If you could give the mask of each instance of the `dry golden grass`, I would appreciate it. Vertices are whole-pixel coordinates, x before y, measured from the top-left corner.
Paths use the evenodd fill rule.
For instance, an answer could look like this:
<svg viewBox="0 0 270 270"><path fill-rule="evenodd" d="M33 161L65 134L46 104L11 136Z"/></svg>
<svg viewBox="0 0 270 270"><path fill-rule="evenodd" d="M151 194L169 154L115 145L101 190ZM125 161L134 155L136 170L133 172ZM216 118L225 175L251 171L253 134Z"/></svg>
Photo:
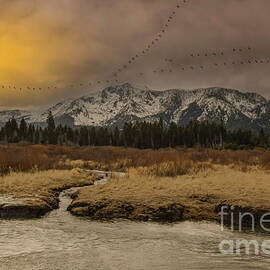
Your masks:
<svg viewBox="0 0 270 270"><path fill-rule="evenodd" d="M13 172L8 175L1 178L0 185L0 218L35 218L40 217L52 210L57 208L59 204L59 194L63 189L88 185L92 185L97 178L97 177L88 171L80 169L74 169L72 170L55 170L26 172Z"/></svg>
<svg viewBox="0 0 270 270"><path fill-rule="evenodd" d="M129 168L134 167L149 167L153 166L152 169L157 171L160 164L164 167L168 163L173 168L176 164L185 163L186 165L181 167L193 166L197 163L201 164L203 163L235 166L235 168L245 171L250 166L256 166L262 169L270 169L270 151L264 149L244 150L235 151L229 150L218 150L198 148L188 149L183 148L152 150L144 150L116 147L74 147L30 145L29 146L15 145L10 145L6 146L0 146L0 175L4 175L12 171L31 171L34 167L39 170L60 169L71 169L75 167L93 169L125 171ZM183 174L180 169L180 174Z"/></svg>
<svg viewBox="0 0 270 270"><path fill-rule="evenodd" d="M95 177L91 172L85 170L79 169L75 169L71 170L54 170L42 171L30 172L26 173L22 172L21 173L13 172L9 175L2 177L0 183L0 195L10 195L18 198L22 198L44 196L49 196L53 195L55 191L77 186L80 186L93 184Z"/></svg>
<svg viewBox="0 0 270 270"><path fill-rule="evenodd" d="M179 213L182 204L186 208L185 216L191 218L216 218L213 208L223 201L231 204L248 205L263 207L269 207L266 194L270 191L267 179L270 178L266 171L270 169L270 152L264 149L244 150L235 151L229 150L217 150L198 148L189 149L183 148L152 150L144 150L116 147L70 147L31 145L27 146L17 145L0 146L0 175L4 176L0 182L0 194L7 194L19 197L38 197L47 202L50 197L57 198L58 193L55 191L74 186L79 186L91 183L94 178L83 169L95 169L113 171L126 171L128 176L124 179L112 178L110 182L106 185L83 190L73 205L79 202L86 203L86 205L73 208L74 212L86 213L89 204L94 205L106 200L106 214L123 216L123 203L136 204L130 218L139 219L151 211L157 212L159 208L173 207L177 203L176 209ZM82 168L76 177L72 168Z"/></svg>
<svg viewBox="0 0 270 270"><path fill-rule="evenodd" d="M127 217L131 219L141 219L142 215L147 215L145 206L156 211L162 207L175 204L181 205L185 208L184 219L209 220L219 220L218 214L215 212L215 208L222 203L226 202L227 205L236 205L242 207L249 207L261 209L270 209L270 174L265 171L259 170L255 168L249 170L249 172L241 172L227 166L222 166L218 165L210 169L206 169L176 177L158 177L141 175L141 170L134 169L130 170L127 177L113 178L106 184L89 188L84 188L80 191L77 199L72 203L71 207L73 214L85 215L89 215L89 205L93 208L108 202L104 208L96 211L95 215L98 215L98 211L105 211L112 218L119 217L119 212L124 211L123 208L127 205L132 206L135 210Z"/></svg>
<svg viewBox="0 0 270 270"><path fill-rule="evenodd" d="M128 174L135 174L139 177L141 176L164 177L173 177L190 174L194 174L199 173L199 172L208 170L209 171L214 169L214 165L209 162L195 162L190 160L184 159L180 159L176 161L170 161L143 167L129 168L127 171Z"/></svg>
<svg viewBox="0 0 270 270"><path fill-rule="evenodd" d="M76 147L42 146L37 145L29 146L13 145L9 146L0 146L0 174L5 175L0 182L0 194L7 194L17 197L38 197L46 201L58 195L55 191L70 187L92 184L94 176L86 170L93 169L116 171L124 171L128 174L125 178L114 177L105 185L83 189L71 206L73 212L78 214L89 215L89 205L99 207L106 200L106 214L119 217L124 216L126 212L125 207L134 209L128 218L142 219L150 210L156 212L161 208L177 204L178 210L182 205L185 209L185 217L200 219L217 219L217 215L214 210L216 206L224 202L229 205L249 206L264 209L270 209L270 203L268 197L270 190L270 152L264 149L244 150L235 151L229 150L217 150L197 148L191 149L180 148L155 150L144 150L114 147ZM100 209L104 209L103 205Z"/></svg>

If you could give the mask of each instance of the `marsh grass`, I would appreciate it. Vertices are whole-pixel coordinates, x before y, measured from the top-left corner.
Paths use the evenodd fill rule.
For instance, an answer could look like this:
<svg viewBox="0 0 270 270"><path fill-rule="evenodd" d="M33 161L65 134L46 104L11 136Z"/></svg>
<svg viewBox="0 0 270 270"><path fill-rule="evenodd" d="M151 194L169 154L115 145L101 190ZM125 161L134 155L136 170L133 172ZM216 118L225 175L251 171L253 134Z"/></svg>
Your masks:
<svg viewBox="0 0 270 270"><path fill-rule="evenodd" d="M163 162L159 164L156 164L148 166L133 168L128 169L128 174L131 174L135 172L136 175L141 176L165 177L173 177L190 174L196 174L202 171L205 171L214 169L214 167L211 163L205 162L196 162L189 160L184 159L182 160Z"/></svg>
<svg viewBox="0 0 270 270"><path fill-rule="evenodd" d="M26 146L18 145L9 145L7 146L0 146L0 175L8 174L11 171L30 171L34 169L41 170L62 169L71 169L77 167L88 169L95 169L115 171L126 171L130 168L147 167L151 174L155 174L159 176L165 176L172 173L172 176L185 174L194 168L196 171L200 166L221 165L234 166L234 168L247 172L249 167L257 167L264 170L270 170L270 151L264 149L244 150L232 151L234 150L218 150L199 148L186 149L186 148L172 148L156 150L142 150L130 148L112 147L75 147L30 145Z"/></svg>
<svg viewBox="0 0 270 270"><path fill-rule="evenodd" d="M75 205L79 203L83 205L90 205L94 206L102 204L105 200L110 203L106 206L107 213L118 213L124 209L118 207L127 205L131 206L135 209L133 214L135 219L145 213L146 206L152 209L158 209L174 204L179 204L185 206L185 218L199 220L215 220L219 221L219 216L215 211L215 207L220 204L225 202L229 205L236 205L242 207L250 207L256 209L270 209L270 201L269 197L270 189L270 173L254 168L248 172L241 172L227 166L216 165L215 168L202 170L198 172L175 177L159 177L142 174L140 170L132 169L126 177L114 177L105 185L81 189L76 200L72 203ZM77 209L73 209L75 214ZM83 211L78 208L78 211Z"/></svg>
<svg viewBox="0 0 270 270"><path fill-rule="evenodd" d="M52 170L44 171L22 172L12 172L8 175L1 178L0 185L0 195L7 195L12 196L17 198L38 197L45 197L52 196L54 193L56 191L76 186L88 185L93 184L95 177L91 172L80 169L73 169L71 170Z"/></svg>
<svg viewBox="0 0 270 270"><path fill-rule="evenodd" d="M75 186L91 185L96 177L89 170L95 169L109 171L126 171L126 177L120 177L115 173L106 184L82 189L74 203L78 202L87 205L79 210L88 211L88 204L93 205L101 203L105 200L109 201L107 207L108 213L122 213L122 205L126 203L135 209L133 214L138 217L150 209L158 209L176 203L184 205L187 210L186 216L190 218L213 219L218 218L213 209L224 200L229 205L250 206L257 208L270 209L270 200L268 199L270 190L270 152L264 149L244 150L233 151L229 150L217 150L198 148L189 149L183 148L152 150L144 150L115 147L69 147L32 145L26 146L16 145L0 146L0 195L9 195L20 198L42 198L43 202L52 197L57 198L56 191Z"/></svg>

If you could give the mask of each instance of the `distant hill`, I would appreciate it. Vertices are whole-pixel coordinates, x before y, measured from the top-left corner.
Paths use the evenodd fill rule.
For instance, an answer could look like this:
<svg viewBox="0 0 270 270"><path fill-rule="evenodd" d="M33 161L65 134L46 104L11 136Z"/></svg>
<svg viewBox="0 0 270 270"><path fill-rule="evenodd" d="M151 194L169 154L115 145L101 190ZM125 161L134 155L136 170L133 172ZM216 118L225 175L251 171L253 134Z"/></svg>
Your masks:
<svg viewBox="0 0 270 270"><path fill-rule="evenodd" d="M121 126L125 121L142 120L152 121L163 118L166 123L173 121L181 125L186 124L192 120L207 120L220 122L221 121L229 128L233 129L237 128L257 130L263 128L270 131L270 101L258 94L254 93L245 93L235 90L215 87L211 88L190 90L174 89L164 91L144 90L133 87L131 84L127 83L122 85L108 87L98 93L88 95L75 99L70 99L59 103L49 108L45 111L37 112L15 110L7 111L0 111L0 123L3 123L13 117L19 121L23 116L28 122L44 125L47 117L48 111L52 111L57 123L79 126L81 125L90 126L106 126L117 125Z"/></svg>

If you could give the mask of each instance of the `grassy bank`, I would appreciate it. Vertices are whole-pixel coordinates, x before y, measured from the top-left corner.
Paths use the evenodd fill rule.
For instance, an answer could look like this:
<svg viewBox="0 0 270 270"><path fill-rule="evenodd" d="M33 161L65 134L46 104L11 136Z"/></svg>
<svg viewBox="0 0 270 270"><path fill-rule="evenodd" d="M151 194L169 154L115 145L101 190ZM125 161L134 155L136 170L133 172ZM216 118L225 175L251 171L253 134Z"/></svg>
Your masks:
<svg viewBox="0 0 270 270"><path fill-rule="evenodd" d="M113 178L106 184L102 186L96 186L89 188L84 188L79 192L78 196L73 202L69 209L73 214L81 216L88 216L94 219L104 219L125 218L133 220L179 221L186 220L206 220L219 221L220 218L218 213L222 205L237 206L238 211L246 209L255 214L261 211L270 211L270 202L269 198L270 186L270 173L250 167L249 170L244 172L228 166L214 166L213 164L212 168L201 168L187 174L175 177L159 177L152 175L152 170L148 171L144 168L130 170L128 176L123 178Z"/></svg>
<svg viewBox="0 0 270 270"><path fill-rule="evenodd" d="M59 200L58 198L60 191L72 187L89 185L93 184L96 178L91 172L80 169L74 169L72 170L53 170L24 173L12 173L9 175L1 178L0 185L0 218L28 218L39 217L52 210L58 208Z"/></svg>
<svg viewBox="0 0 270 270"><path fill-rule="evenodd" d="M152 220L173 221L189 219L202 220L219 220L218 211L223 204L238 206L238 210L245 209L256 213L270 210L270 204L267 197L270 190L270 152L264 149L244 150L235 151L198 148L187 149L183 148L152 150L144 150L115 147L69 147L30 145L26 146L18 145L0 146L0 173L5 176L0 179L0 195L12 197L23 198L23 206L28 206L21 211L16 211L22 203L18 201L14 212L11 204L0 204L0 216L9 216L6 209L14 215L39 216L57 207L59 190L74 186L81 186L92 183L95 177L88 170L95 169L114 171L126 171L126 178L113 177L105 186L95 186L82 190L69 208L73 214L78 215L89 216L94 219L101 219L126 218L134 220Z"/></svg>

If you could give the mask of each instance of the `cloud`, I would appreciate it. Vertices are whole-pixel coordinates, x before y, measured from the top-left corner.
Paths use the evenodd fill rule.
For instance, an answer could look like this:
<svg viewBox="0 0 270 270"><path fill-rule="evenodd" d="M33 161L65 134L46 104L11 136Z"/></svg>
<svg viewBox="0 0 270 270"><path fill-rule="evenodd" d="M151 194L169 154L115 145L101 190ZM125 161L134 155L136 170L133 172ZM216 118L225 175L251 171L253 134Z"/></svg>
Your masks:
<svg viewBox="0 0 270 270"><path fill-rule="evenodd" d="M10 107L42 106L72 95L80 95L106 86L105 80L112 79L113 72L120 68L145 47L161 29L179 0L166 1L162 0L113 0L109 1L101 0L45 0L0 0L0 59L0 80L2 84L43 87L42 91L36 93L5 90L0 93L1 106ZM200 1L190 0L186 7L179 10L163 39L158 42L147 56L141 57L120 76L121 81L128 80L141 87L148 86L155 89L205 87L214 85L235 88L245 91L255 91L269 97L269 65L249 65L227 68L213 68L202 71L179 72L178 65L206 65L224 61L247 59L251 54L245 53L233 55L231 51L232 47L251 46L256 50L251 53L261 59L267 57L270 40L267 30L270 24L268 13L270 6L269 0L230 0L224 1L210 0ZM206 52L224 50L227 54L215 60L189 57L192 52ZM153 70L166 66L163 58L173 58L172 73L154 74ZM65 86L82 83L84 87L71 88ZM89 82L95 83L99 80L104 83L98 86L89 86ZM47 86L57 85L59 89L48 91Z"/></svg>

